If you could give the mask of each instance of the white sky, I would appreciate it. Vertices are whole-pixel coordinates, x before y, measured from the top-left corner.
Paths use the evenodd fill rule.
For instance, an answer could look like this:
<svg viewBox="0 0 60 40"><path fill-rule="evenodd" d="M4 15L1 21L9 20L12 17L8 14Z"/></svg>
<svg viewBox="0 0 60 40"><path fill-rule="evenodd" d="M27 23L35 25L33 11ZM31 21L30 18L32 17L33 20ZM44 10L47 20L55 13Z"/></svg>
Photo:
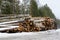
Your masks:
<svg viewBox="0 0 60 40"><path fill-rule="evenodd" d="M44 5L47 4L52 9L53 12L57 18L59 18L60 19L60 0L39 0L39 2L38 3L41 5L41 4ZM39 2L40 2L40 3Z"/></svg>
<svg viewBox="0 0 60 40"><path fill-rule="evenodd" d="M39 0L42 5L46 4L47 2L48 5L52 10L56 17L60 19L60 0Z"/></svg>

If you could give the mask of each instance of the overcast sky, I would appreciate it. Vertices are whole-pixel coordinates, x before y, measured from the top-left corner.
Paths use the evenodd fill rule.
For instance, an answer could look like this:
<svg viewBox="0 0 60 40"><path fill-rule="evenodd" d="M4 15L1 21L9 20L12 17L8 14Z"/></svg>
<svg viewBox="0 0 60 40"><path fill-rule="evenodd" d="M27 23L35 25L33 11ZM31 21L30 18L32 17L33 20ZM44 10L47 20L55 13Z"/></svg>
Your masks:
<svg viewBox="0 0 60 40"><path fill-rule="evenodd" d="M56 17L57 18L59 18L60 20L60 0L40 0L38 1L39 5L43 5L47 4L52 10Z"/></svg>

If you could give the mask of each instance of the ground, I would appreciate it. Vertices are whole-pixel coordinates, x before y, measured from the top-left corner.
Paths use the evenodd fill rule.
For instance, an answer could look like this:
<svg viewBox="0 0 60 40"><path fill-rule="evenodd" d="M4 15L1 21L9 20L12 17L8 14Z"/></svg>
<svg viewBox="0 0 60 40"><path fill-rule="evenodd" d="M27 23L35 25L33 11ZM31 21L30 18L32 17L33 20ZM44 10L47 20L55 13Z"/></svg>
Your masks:
<svg viewBox="0 0 60 40"><path fill-rule="evenodd" d="M16 33L9 34L7 33L0 33L0 40L60 40L60 29L56 29L58 30L51 30L38 32L28 32Z"/></svg>

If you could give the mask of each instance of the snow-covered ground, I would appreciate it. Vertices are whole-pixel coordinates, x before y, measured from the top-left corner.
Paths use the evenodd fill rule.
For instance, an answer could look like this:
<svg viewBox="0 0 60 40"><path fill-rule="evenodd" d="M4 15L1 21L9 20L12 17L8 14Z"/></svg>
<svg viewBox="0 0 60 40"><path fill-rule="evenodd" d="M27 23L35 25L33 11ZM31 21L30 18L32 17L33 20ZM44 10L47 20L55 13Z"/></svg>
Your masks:
<svg viewBox="0 0 60 40"><path fill-rule="evenodd" d="M60 29L56 29L58 30L51 30L38 32L28 32L16 33L8 34L10 33L0 33L0 40L60 40Z"/></svg>

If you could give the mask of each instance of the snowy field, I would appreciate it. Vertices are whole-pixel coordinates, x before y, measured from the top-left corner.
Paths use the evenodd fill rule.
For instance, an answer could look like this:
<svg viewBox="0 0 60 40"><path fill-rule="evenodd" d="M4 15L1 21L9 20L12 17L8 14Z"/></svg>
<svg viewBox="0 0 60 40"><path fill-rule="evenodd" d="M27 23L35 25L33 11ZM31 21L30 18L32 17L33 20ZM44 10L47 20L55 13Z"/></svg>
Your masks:
<svg viewBox="0 0 60 40"><path fill-rule="evenodd" d="M16 33L8 34L10 33L0 33L0 40L60 40L60 29L56 29L58 30L51 30L38 32L28 32Z"/></svg>

